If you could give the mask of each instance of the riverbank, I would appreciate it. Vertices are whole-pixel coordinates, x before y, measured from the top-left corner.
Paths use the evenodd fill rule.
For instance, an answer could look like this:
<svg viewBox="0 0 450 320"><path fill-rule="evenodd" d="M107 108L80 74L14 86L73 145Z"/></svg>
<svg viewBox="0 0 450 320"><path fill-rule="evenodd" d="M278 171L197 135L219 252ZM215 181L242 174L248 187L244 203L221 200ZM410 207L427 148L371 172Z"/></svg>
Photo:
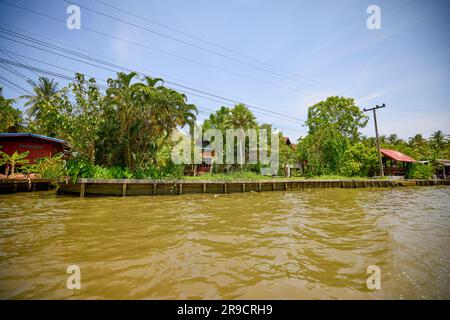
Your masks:
<svg viewBox="0 0 450 320"><path fill-rule="evenodd" d="M419 186L450 185L450 181L442 180L406 180L374 179L358 180L354 179L340 180L310 180L294 179L247 180L222 181L212 180L175 180L171 181L161 180L156 180L110 179L106 180L96 179L80 179L75 183L59 183L58 195L99 196L123 196L146 195L174 195L203 193L222 194L241 192L283 191L288 190L315 188L381 188L396 187Z"/></svg>
<svg viewBox="0 0 450 320"><path fill-rule="evenodd" d="M56 186L56 182L52 179L28 178L0 178L0 194L8 193L25 192L39 191L50 190Z"/></svg>
<svg viewBox="0 0 450 320"><path fill-rule="evenodd" d="M173 195L203 193L223 194L241 192L253 192L276 191L315 188L377 188L444 185L450 185L450 180L408 180L386 179L301 179L293 177L289 178L242 179L224 180L214 179L201 179L197 177L193 179L173 180L122 179L92 179L80 178L74 183L68 179L64 182L58 182L54 180L37 178L31 179L22 178L10 179L0 179L0 193L11 193L50 190L56 187L58 195L96 196L122 196L145 195Z"/></svg>

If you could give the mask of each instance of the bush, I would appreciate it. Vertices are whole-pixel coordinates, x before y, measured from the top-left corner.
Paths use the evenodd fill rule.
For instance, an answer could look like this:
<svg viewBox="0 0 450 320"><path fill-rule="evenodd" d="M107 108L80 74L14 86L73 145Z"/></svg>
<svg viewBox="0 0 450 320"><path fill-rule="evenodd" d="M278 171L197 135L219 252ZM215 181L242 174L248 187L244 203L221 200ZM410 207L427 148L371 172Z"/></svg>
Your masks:
<svg viewBox="0 0 450 320"><path fill-rule="evenodd" d="M340 164L339 173L345 176L351 177L358 176L363 176L367 177L373 174L375 166L377 165L377 153L374 147L368 147L362 143L358 142L347 149L340 160Z"/></svg>
<svg viewBox="0 0 450 320"><path fill-rule="evenodd" d="M65 164L65 160L62 159L63 154L58 154L54 156L46 158L39 159L35 164L26 169L28 173L36 173L40 177L46 179L54 179L60 181L64 179L67 175Z"/></svg>
<svg viewBox="0 0 450 320"><path fill-rule="evenodd" d="M432 177L434 172L433 167L428 164L416 163L411 166L411 167L408 172L407 176L411 179L428 179Z"/></svg>

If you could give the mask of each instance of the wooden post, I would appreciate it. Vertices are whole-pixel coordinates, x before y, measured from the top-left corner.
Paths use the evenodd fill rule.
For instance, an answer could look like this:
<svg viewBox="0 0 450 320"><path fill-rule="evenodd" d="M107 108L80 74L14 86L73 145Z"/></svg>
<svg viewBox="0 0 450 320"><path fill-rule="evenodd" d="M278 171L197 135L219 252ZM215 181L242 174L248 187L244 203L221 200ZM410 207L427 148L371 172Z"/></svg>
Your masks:
<svg viewBox="0 0 450 320"><path fill-rule="evenodd" d="M275 182L273 182L272 185L272 191L275 191L276 189Z"/></svg>
<svg viewBox="0 0 450 320"><path fill-rule="evenodd" d="M179 195L182 195L183 189L183 184L181 183L179 183Z"/></svg>
<svg viewBox="0 0 450 320"><path fill-rule="evenodd" d="M284 190L287 190L287 182L285 182L284 185Z"/></svg>
<svg viewBox="0 0 450 320"><path fill-rule="evenodd" d="M122 185L122 195L123 197L126 196L127 189L127 185L128 184L124 183Z"/></svg>
<svg viewBox="0 0 450 320"><path fill-rule="evenodd" d="M261 182L258 182L258 190L259 192L263 189L262 188Z"/></svg>
<svg viewBox="0 0 450 320"><path fill-rule="evenodd" d="M245 183L242 183L242 192L245 192Z"/></svg>
<svg viewBox="0 0 450 320"><path fill-rule="evenodd" d="M227 183L224 183L224 193L228 193L227 187Z"/></svg>
<svg viewBox="0 0 450 320"><path fill-rule="evenodd" d="M85 183L82 183L80 186L80 197L85 197Z"/></svg>
<svg viewBox="0 0 450 320"><path fill-rule="evenodd" d="M156 195L157 191L157 183L153 183L153 195Z"/></svg>
<svg viewBox="0 0 450 320"><path fill-rule="evenodd" d="M206 193L206 183L203 183L202 189L203 193Z"/></svg>
<svg viewBox="0 0 450 320"><path fill-rule="evenodd" d="M381 106L377 105L376 106L376 107L369 109L362 109L366 112L369 111L373 111L374 122L376 137L376 143L378 154L380 169L380 176L383 177L384 177L384 170L383 166L381 153L380 148L380 144L378 130L376 114L376 110L382 108L386 107L384 103Z"/></svg>

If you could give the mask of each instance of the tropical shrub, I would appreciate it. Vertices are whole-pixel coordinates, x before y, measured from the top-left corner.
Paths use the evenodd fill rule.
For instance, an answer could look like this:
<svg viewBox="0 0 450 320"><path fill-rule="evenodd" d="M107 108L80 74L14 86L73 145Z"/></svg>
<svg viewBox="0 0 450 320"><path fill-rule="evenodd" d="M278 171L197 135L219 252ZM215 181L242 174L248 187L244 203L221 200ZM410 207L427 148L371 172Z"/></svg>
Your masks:
<svg viewBox="0 0 450 320"><path fill-rule="evenodd" d="M413 179L428 179L432 177L434 173L433 167L432 166L428 164L418 163L413 163L409 170L407 174L408 178Z"/></svg>
<svg viewBox="0 0 450 320"><path fill-rule="evenodd" d="M374 174L375 168L377 165L377 155L375 147L368 147L362 143L358 142L350 147L344 152L340 162L339 170L342 175L347 176L369 176Z"/></svg>
<svg viewBox="0 0 450 320"><path fill-rule="evenodd" d="M46 179L52 179L56 180L61 181L67 176L67 173L65 165L65 160L62 158L64 154L58 154L52 157L48 157L37 160L36 164L32 165L31 170L27 170L32 173L36 173L40 177Z"/></svg>

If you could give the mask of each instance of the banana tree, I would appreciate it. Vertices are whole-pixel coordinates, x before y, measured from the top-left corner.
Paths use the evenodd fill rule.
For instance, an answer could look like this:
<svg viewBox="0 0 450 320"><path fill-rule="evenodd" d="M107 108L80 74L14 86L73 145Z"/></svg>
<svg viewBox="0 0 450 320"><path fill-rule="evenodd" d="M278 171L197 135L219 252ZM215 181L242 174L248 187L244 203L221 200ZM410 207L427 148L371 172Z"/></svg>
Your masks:
<svg viewBox="0 0 450 320"><path fill-rule="evenodd" d="M28 156L29 152L27 151L23 153L19 153L16 151L11 155L8 154L2 151L0 151L0 156L3 158L0 158L0 166L5 165L6 165L5 174L7 177L9 173L10 170L12 175L16 174L15 173L15 168L17 165L21 165L26 164L30 161L28 159L24 159Z"/></svg>

